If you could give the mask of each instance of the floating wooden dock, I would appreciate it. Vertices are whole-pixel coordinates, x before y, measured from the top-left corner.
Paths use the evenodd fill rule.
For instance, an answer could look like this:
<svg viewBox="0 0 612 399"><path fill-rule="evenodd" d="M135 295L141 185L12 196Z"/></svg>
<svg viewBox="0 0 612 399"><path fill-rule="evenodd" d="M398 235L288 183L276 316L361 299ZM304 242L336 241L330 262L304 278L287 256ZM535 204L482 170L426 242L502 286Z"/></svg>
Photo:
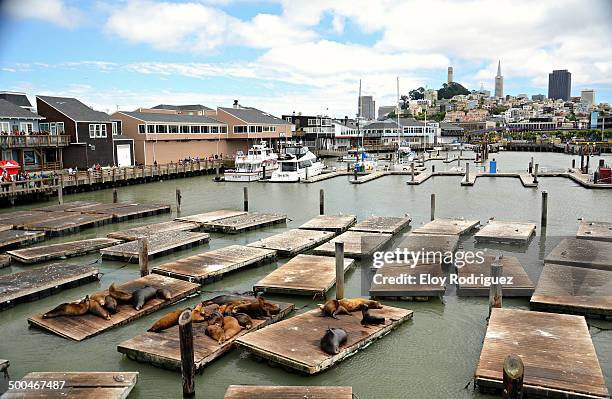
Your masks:
<svg viewBox="0 0 612 399"><path fill-rule="evenodd" d="M440 255L438 254L454 253L458 247L459 239L459 235L423 234L409 233L397 246L397 248L408 252L408 256L411 257L417 256L420 261L437 262L441 262L445 259L439 259Z"/></svg>
<svg viewBox="0 0 612 399"><path fill-rule="evenodd" d="M0 254L0 269L10 266L11 260L11 256L9 255L4 254Z"/></svg>
<svg viewBox="0 0 612 399"><path fill-rule="evenodd" d="M315 248L313 254L322 255L335 256L335 242L344 242L344 256L352 258L360 258L369 256L381 248L391 240L393 236L392 234L370 233L366 232L354 231L349 230L327 242Z"/></svg>
<svg viewBox="0 0 612 399"><path fill-rule="evenodd" d="M454 219L448 218L436 218L436 219L422 226L412 230L413 233L422 234L451 235L460 235L465 234L477 227L481 223L477 220Z"/></svg>
<svg viewBox="0 0 612 399"><path fill-rule="evenodd" d="M588 268L612 271L612 243L591 240L577 239L564 239L545 257L544 263L550 263L561 264L571 266Z"/></svg>
<svg viewBox="0 0 612 399"><path fill-rule="evenodd" d="M216 220L204 223L201 227L206 231L210 231L234 234L249 230L261 228L263 227L286 222L287 216L285 215L270 213L249 212L244 214Z"/></svg>
<svg viewBox="0 0 612 399"><path fill-rule="evenodd" d="M111 222L112 218L110 215L102 214L82 214L66 212L63 212L57 217L45 219L22 224L22 228L27 230L40 231L44 231L49 236L60 236L75 233L85 228L100 226Z"/></svg>
<svg viewBox="0 0 612 399"><path fill-rule="evenodd" d="M576 238L596 240L610 242L612 242L612 223L608 222L588 221L581 221L578 230Z"/></svg>
<svg viewBox="0 0 612 399"><path fill-rule="evenodd" d="M150 286L156 288L164 288L170 291L172 297L168 300L155 298L148 301L142 309L138 311L133 308L132 304L119 304L117 313L112 315L110 321L89 313L81 316L69 317L64 316L46 319L42 319L42 313L28 318L28 322L32 325L65 338L77 341L81 341L109 330L132 322L142 317L174 304L181 299L198 291L199 285L197 284L155 274L152 274L118 285L119 289L132 292L145 286ZM107 290L91 295L109 295Z"/></svg>
<svg viewBox="0 0 612 399"><path fill-rule="evenodd" d="M358 223L349 229L352 231L357 231L377 233L395 234L408 227L412 219L407 215L403 217L389 217L373 216L369 217L365 220Z"/></svg>
<svg viewBox="0 0 612 399"><path fill-rule="evenodd" d="M494 308L492 311L477 369L475 373L475 385L483 392L502 390L502 373L504 360L507 355L514 354L520 356L525 366L523 384L523 391L526 396L565 398L608 398L608 392L599 362L584 317L513 309Z"/></svg>
<svg viewBox="0 0 612 399"><path fill-rule="evenodd" d="M50 388L38 389L10 389L1 397L5 399L34 399L55 398L78 399L88 398L111 399L123 399L127 398L137 382L139 372L31 372L24 376L20 381L30 381L35 384L44 381L52 384ZM56 389L53 384L57 384L62 388Z"/></svg>
<svg viewBox="0 0 612 399"><path fill-rule="evenodd" d="M315 295L324 297L326 292L336 283L335 266L335 258L331 257L300 254L275 270L254 285L253 290L257 292L303 295ZM344 259L344 268L345 272L354 265L354 260L350 259Z"/></svg>
<svg viewBox="0 0 612 399"><path fill-rule="evenodd" d="M538 182L534 181L534 175L527 173L499 173L501 172L494 173L490 173L477 172L469 174L469 179L463 178L461 182L461 186L473 186L475 183L477 178L486 177L499 178L506 177L513 178L519 178L523 187L533 188L538 186Z"/></svg>
<svg viewBox="0 0 612 399"><path fill-rule="evenodd" d="M119 344L116 349L121 353L125 354L131 359L139 362L148 363L166 369L180 371L181 367L180 347L178 325L159 332L146 332ZM194 353L196 370L200 370L233 348L236 339L283 319L294 309L294 304L270 301L280 306L280 312L267 319L253 319L253 325L251 329L242 331L224 343L219 344L205 333L206 323L193 323ZM236 296L236 299L245 298Z"/></svg>
<svg viewBox="0 0 612 399"><path fill-rule="evenodd" d="M272 262L276 257L276 251L238 245L233 245L226 247L202 253L175 261L163 264L152 269L152 272L184 280L193 281L203 284L214 281L221 278L225 274L238 269L250 266Z"/></svg>
<svg viewBox="0 0 612 399"><path fill-rule="evenodd" d="M348 176L352 174L351 172L343 171L335 171L331 172L325 173L318 174L320 175L310 177L306 179L301 180L302 183L313 183L341 176ZM266 180L265 180L261 180L259 181L266 182Z"/></svg>
<svg viewBox="0 0 612 399"><path fill-rule="evenodd" d="M545 264L530 303L532 309L546 311L584 315L590 317L597 317L612 318L612 271L588 269L586 268L552 264Z"/></svg>
<svg viewBox="0 0 612 399"><path fill-rule="evenodd" d="M173 231L152 235L148 237L148 257L151 258L159 256L182 249L200 245L208 242L210 236L206 233L202 233L179 231ZM139 241L132 241L101 249L100 252L104 258L113 259L122 259L134 263L138 263L139 245Z"/></svg>
<svg viewBox="0 0 612 399"><path fill-rule="evenodd" d="M0 248L5 248L21 246L30 245L30 244L44 240L45 234L44 232L27 231L19 230L5 230L0 232Z"/></svg>
<svg viewBox="0 0 612 399"><path fill-rule="evenodd" d="M56 293L64 289L73 287L94 281L99 279L99 272L98 268L91 266L87 266L63 264L56 263L39 268L9 275L0 276L0 311L9 308L16 304L36 300Z"/></svg>
<svg viewBox="0 0 612 399"><path fill-rule="evenodd" d="M162 214L171 212L171 206L166 204L130 204L130 205L108 210L105 214L110 214L115 222L123 221L138 218Z"/></svg>
<svg viewBox="0 0 612 399"><path fill-rule="evenodd" d="M287 399L291 398L312 399L353 399L353 394L352 387L348 386L265 386L243 385L230 385L226 391L224 399Z"/></svg>
<svg viewBox="0 0 612 399"><path fill-rule="evenodd" d="M385 323L381 325L362 326L360 322L360 315L339 315L337 320L330 317L321 317L321 309L315 309L271 325L263 329L244 335L236 340L237 345L246 349L254 355L306 374L315 374L325 370L354 354L361 349L371 344L375 340L384 336L404 322L412 318L413 311L384 305L383 309L370 310L371 314L385 317ZM348 333L348 340L346 344L340 347L340 353L332 356L323 351L320 347L320 341L328 328L342 328Z"/></svg>
<svg viewBox="0 0 612 399"><path fill-rule="evenodd" d="M313 248L333 238L335 233L327 231L323 231L299 229L292 229L279 234L264 238L252 243L248 244L249 247L253 247L276 250L279 256L293 256L297 254Z"/></svg>
<svg viewBox="0 0 612 399"><path fill-rule="evenodd" d="M328 231L334 232L338 234L346 231L356 223L356 217L353 215L320 215L308 221L299 227L301 229Z"/></svg>
<svg viewBox="0 0 612 399"><path fill-rule="evenodd" d="M166 221L168 222L163 222L146 225L119 231L117 231L107 234L107 237L117 239L128 241L131 241L157 234L176 231L189 231L197 229L200 225L194 222L172 221Z"/></svg>
<svg viewBox="0 0 612 399"><path fill-rule="evenodd" d="M484 255L484 262L480 263L475 260L472 262L467 262L463 267L457 267L457 274L460 280L457 286L457 296L489 296L490 287L480 280L476 280L462 283L462 279L467 279L475 277L490 277L491 266L496 256ZM505 256L500 260L502 267L502 277L512 277L512 283L502 284L503 294L504 297L530 297L533 293L535 289L534 285L517 258L512 256Z"/></svg>
<svg viewBox="0 0 612 399"><path fill-rule="evenodd" d="M218 210L209 212L186 216L179 217L174 220L178 221L189 222L194 222L200 225L210 222L218 220L237 216L244 215L248 212L243 211L229 210Z"/></svg>
<svg viewBox="0 0 612 399"><path fill-rule="evenodd" d="M390 262L392 263L386 263L380 268L376 269L369 292L371 297L380 298L394 297L395 298L406 298L420 300L425 300L431 297L439 297L443 296L446 290L446 284L435 283L430 278L441 278L443 275L441 263L437 262L428 263L418 262L413 267L404 263Z"/></svg>
<svg viewBox="0 0 612 399"><path fill-rule="evenodd" d="M53 205L35 209L36 211L51 212L59 212L70 211L76 208L87 206L92 206L100 203L99 202L85 201L71 201L69 202L65 202L62 204Z"/></svg>
<svg viewBox="0 0 612 399"><path fill-rule="evenodd" d="M475 235L476 242L491 242L515 244L526 244L535 235L536 225L533 223L510 222L491 220L477 233Z"/></svg>
<svg viewBox="0 0 612 399"><path fill-rule="evenodd" d="M95 238L48 245L10 251L6 251L14 259L22 263L28 264L41 262L49 260L78 256L97 251L100 249L121 243L119 240L108 238Z"/></svg>
<svg viewBox="0 0 612 399"><path fill-rule="evenodd" d="M29 211L20 211L1 213L0 216L0 224L4 225L8 225L15 229L22 228L21 226L25 223L33 222L46 219L46 218L53 217L60 214L62 212L47 213L35 210L31 210Z"/></svg>

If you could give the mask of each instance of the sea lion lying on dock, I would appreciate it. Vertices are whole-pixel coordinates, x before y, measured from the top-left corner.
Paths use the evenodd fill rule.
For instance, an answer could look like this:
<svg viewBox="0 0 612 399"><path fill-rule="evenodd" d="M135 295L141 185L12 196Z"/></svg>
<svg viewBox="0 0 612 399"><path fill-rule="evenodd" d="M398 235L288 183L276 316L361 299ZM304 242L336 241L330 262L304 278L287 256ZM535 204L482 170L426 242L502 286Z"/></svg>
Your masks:
<svg viewBox="0 0 612 399"><path fill-rule="evenodd" d="M154 332L158 332L169 328L173 326L178 325L178 321L180 316L184 310L182 309L178 309L169 313L168 313L155 322L154 325L147 331Z"/></svg>
<svg viewBox="0 0 612 399"><path fill-rule="evenodd" d="M153 287L148 286L144 286L143 288L138 289L132 293L132 304L135 310L139 311L143 308L147 301L156 297L157 289Z"/></svg>
<svg viewBox="0 0 612 399"><path fill-rule="evenodd" d="M59 305L50 311L42 315L43 319L64 316L78 316L86 314L89 310L90 306L90 299L88 295L85 298L78 302L67 303L63 303Z"/></svg>
<svg viewBox="0 0 612 399"><path fill-rule="evenodd" d="M105 298L104 308L110 313L113 314L117 313L117 307L118 305L116 299L109 295L108 294Z"/></svg>
<svg viewBox="0 0 612 399"><path fill-rule="evenodd" d="M324 316L330 316L337 319L337 315L342 314L350 314L350 313L361 309L361 306L365 304L371 309L382 309L382 305L378 301L361 298L355 298L351 299L339 299L341 300L334 299L328 300L325 304L320 306Z"/></svg>
<svg viewBox="0 0 612 399"><path fill-rule="evenodd" d="M89 313L107 320L111 319L110 313L97 301L93 299L89 299Z"/></svg>
<svg viewBox="0 0 612 399"><path fill-rule="evenodd" d="M347 332L343 329L339 328L329 328L325 334L322 338L320 342L321 349L325 352L331 355L337 355L340 351L340 346L346 343L348 338Z"/></svg>
<svg viewBox="0 0 612 399"><path fill-rule="evenodd" d="M250 329L252 327L253 323L253 322L250 316L244 313L237 313L233 314L233 316L238 322L240 325L246 329Z"/></svg>
<svg viewBox="0 0 612 399"><path fill-rule="evenodd" d="M213 339L219 343L217 344L221 344L225 342L225 334L224 330L220 325L216 324L208 325L208 326L206 330L206 335L207 335Z"/></svg>
<svg viewBox="0 0 612 399"><path fill-rule="evenodd" d="M223 319L223 324L224 336L226 341L230 339L241 331L243 327L239 323L237 319L231 316L224 316Z"/></svg>
<svg viewBox="0 0 612 399"><path fill-rule="evenodd" d="M268 318L280 312L280 308L277 304L273 304L264 300L262 297L258 297L256 301L245 303L235 306L233 306L232 311L233 314L240 313L244 313L248 315L252 318L257 319Z"/></svg>
<svg viewBox="0 0 612 399"><path fill-rule="evenodd" d="M114 298L119 302L127 303L132 301L133 294L132 296L132 294L117 288L116 287L114 283L112 283L109 287L108 292L109 290L109 295Z"/></svg>
<svg viewBox="0 0 612 399"><path fill-rule="evenodd" d="M106 301L105 298L107 296L103 293L98 293L91 296L90 299L98 303L100 306L104 306Z"/></svg>
<svg viewBox="0 0 612 399"><path fill-rule="evenodd" d="M368 305L364 304L361 306L362 316L361 324L365 326L368 325L373 325L384 324L385 322L385 318L380 316L378 316L370 315L368 311L369 309Z"/></svg>
<svg viewBox="0 0 612 399"><path fill-rule="evenodd" d="M156 296L161 299L167 300L172 299L172 295L170 291L168 289L164 288L158 288L156 291Z"/></svg>

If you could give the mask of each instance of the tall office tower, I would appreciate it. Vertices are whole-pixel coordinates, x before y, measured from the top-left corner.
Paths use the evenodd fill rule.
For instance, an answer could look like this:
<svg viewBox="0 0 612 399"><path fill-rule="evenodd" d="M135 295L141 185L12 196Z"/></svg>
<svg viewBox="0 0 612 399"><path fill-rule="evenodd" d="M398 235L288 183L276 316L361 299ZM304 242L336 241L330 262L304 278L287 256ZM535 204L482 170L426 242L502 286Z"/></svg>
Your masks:
<svg viewBox="0 0 612 399"><path fill-rule="evenodd" d="M552 99L556 99L569 100L571 91L571 73L566 70L553 70L553 72L549 74L548 95L548 98Z"/></svg>
<svg viewBox="0 0 612 399"><path fill-rule="evenodd" d="M498 62L498 67L497 74L495 78L495 93L494 93L496 98L502 98L504 97L503 90L503 77L501 74L501 64L499 60Z"/></svg>
<svg viewBox="0 0 612 399"><path fill-rule="evenodd" d="M359 116L364 119L371 120L375 119L376 112L375 107L375 102L372 96L361 96L359 99Z"/></svg>
<svg viewBox="0 0 612 399"><path fill-rule="evenodd" d="M595 104L595 91L592 89L586 89L581 91L581 102L584 103L588 104L591 106Z"/></svg>

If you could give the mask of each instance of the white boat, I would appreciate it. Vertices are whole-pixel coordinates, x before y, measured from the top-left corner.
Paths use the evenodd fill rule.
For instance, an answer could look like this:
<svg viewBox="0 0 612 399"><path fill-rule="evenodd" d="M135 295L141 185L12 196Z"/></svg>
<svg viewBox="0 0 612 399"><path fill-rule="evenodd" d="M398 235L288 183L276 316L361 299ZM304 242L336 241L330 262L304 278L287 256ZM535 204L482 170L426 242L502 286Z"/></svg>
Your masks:
<svg viewBox="0 0 612 399"><path fill-rule="evenodd" d="M234 169L229 169L224 172L224 180L230 182L246 182L257 181L263 178L264 168L265 167L266 176L271 176L274 171L278 169L278 155L262 141L260 145L255 145L250 149L246 155L240 151L236 155Z"/></svg>
<svg viewBox="0 0 612 399"><path fill-rule="evenodd" d="M287 146L282 157L278 162L279 166L272 174L269 182L297 182L321 174L324 166L311 151L307 147L300 144L289 143Z"/></svg>
<svg viewBox="0 0 612 399"><path fill-rule="evenodd" d="M416 154L413 150L412 152L410 145L406 142L402 142L399 146L397 152L397 156L399 163L406 162L411 162L416 158Z"/></svg>

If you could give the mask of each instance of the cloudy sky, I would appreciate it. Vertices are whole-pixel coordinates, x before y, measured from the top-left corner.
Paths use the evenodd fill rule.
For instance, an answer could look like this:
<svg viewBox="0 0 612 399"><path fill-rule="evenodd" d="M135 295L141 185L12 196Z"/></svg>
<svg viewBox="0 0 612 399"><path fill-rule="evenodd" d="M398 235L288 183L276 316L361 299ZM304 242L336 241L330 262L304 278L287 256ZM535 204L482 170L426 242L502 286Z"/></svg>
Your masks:
<svg viewBox="0 0 612 399"><path fill-rule="evenodd" d="M612 103L612 2L608 0L526 0L266 0L258 1L236 0L124 0L120 1L6 0L0 6L0 90L26 91L29 95L44 94L74 96L100 110L112 112L118 108L126 110L164 103L200 103L211 107L230 105L233 99L278 114L295 111L343 116L356 114L359 78L362 82L362 93L373 95L378 105L394 104L398 75L402 94L421 85L438 89L446 79L446 67L453 65L456 80L470 89L493 89L497 60L501 59L506 94L547 94L548 73L554 69L568 69L572 74L572 95L579 95L582 88L595 88L597 101Z"/></svg>

